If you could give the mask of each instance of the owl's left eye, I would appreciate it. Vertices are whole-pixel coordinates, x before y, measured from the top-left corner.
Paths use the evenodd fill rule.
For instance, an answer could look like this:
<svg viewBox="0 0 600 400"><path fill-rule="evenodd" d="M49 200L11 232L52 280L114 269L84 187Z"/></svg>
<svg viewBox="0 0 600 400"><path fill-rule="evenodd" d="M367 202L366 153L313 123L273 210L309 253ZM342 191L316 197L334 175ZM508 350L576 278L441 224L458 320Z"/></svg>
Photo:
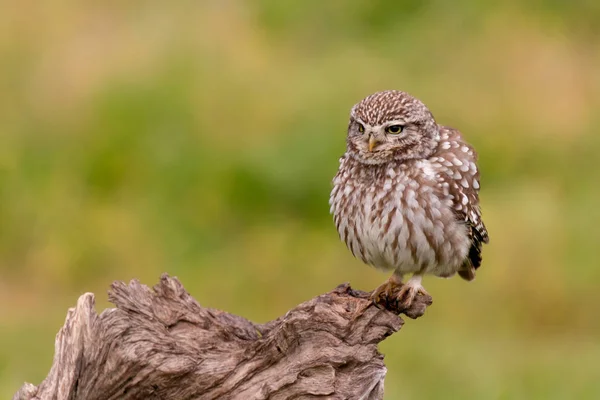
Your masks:
<svg viewBox="0 0 600 400"><path fill-rule="evenodd" d="M404 127L401 125L392 125L385 128L386 133L393 134L397 134L401 133Z"/></svg>

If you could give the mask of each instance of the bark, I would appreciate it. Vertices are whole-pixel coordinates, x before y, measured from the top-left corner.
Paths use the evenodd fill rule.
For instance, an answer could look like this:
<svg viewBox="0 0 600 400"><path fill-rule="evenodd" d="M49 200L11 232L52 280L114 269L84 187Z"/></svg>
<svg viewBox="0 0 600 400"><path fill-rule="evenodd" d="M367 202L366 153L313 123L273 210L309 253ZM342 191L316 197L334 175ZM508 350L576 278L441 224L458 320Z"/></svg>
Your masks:
<svg viewBox="0 0 600 400"><path fill-rule="evenodd" d="M401 328L403 320L397 315L401 312L412 318L421 317L432 298L419 296L409 310L399 310L390 304L385 310L371 303L368 293L353 290L348 284L341 285L330 292L316 297L295 307L279 318L265 324L255 324L242 317L202 306L189 295L177 279L164 275L153 290L135 280L128 285L122 282L114 282L109 293L109 298L116 308L104 310L99 316L94 309L94 294L86 293L80 297L75 308L69 309L64 325L56 336L54 361L47 377L38 387L26 382L12 399L94 400L99 399L174 399L382 399L386 369L382 356L377 349L377 344Z"/></svg>

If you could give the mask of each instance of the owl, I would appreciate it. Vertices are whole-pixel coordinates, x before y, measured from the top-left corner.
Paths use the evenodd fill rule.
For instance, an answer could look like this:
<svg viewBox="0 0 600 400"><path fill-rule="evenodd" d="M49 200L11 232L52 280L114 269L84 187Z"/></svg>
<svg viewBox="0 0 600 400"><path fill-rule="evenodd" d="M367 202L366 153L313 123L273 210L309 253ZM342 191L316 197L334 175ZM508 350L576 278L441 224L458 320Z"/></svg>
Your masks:
<svg viewBox="0 0 600 400"><path fill-rule="evenodd" d="M423 102L402 91L390 90L375 93L363 99L351 109L347 137L347 150L340 160L339 170L334 178L330 199L331 212L340 237L355 257L376 268L393 271L391 277L370 295L376 304L395 302L402 309L408 309L418 294L428 295L422 284L422 277L427 274L447 278L456 274L468 281L472 281L482 261L481 250L483 244L489 241L487 230L482 220L478 195L480 183L476 152L462 137L458 130L437 124L432 114ZM408 274L412 276L404 283L404 276Z"/></svg>

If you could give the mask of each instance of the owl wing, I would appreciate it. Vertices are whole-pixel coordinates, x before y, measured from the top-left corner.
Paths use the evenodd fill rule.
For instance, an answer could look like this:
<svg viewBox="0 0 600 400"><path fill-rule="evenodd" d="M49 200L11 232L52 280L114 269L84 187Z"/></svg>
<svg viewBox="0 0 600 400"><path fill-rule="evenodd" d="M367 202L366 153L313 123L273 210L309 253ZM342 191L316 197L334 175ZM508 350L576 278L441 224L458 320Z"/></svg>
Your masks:
<svg viewBox="0 0 600 400"><path fill-rule="evenodd" d="M479 171L476 164L477 160L477 154L471 146L464 142L459 131L451 128L440 127L441 139L438 151L431 160L440 165L440 171L438 184L444 195L451 199L456 219L465 223L471 244L467 258L458 273L463 279L472 280L475 276L475 271L481 264L482 260L481 249L483 244L489 242L488 233L482 219L479 203Z"/></svg>

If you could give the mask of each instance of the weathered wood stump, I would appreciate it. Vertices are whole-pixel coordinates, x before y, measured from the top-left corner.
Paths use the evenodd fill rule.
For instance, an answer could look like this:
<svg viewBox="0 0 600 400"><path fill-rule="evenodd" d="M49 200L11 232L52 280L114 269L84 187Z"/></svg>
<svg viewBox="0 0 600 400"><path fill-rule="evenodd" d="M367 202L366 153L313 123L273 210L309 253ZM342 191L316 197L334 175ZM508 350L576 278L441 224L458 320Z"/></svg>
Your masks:
<svg viewBox="0 0 600 400"><path fill-rule="evenodd" d="M54 361L47 378L38 386L27 383L14 395L13 399L93 400L108 399L304 399L382 399L386 370L382 356L377 349L378 343L401 328L403 321L397 314L403 313L412 318L421 317L432 298L418 297L409 310L399 310L390 305L384 310L368 301L369 293L355 291L345 284L301 304L276 320L263 324L255 324L243 318L219 310L201 307L186 291L177 279L164 275L153 290L135 280L128 285L122 282L114 282L108 296L117 307L97 314L94 308L94 295L88 292L80 297L75 308L69 309L64 325L56 336Z"/></svg>

